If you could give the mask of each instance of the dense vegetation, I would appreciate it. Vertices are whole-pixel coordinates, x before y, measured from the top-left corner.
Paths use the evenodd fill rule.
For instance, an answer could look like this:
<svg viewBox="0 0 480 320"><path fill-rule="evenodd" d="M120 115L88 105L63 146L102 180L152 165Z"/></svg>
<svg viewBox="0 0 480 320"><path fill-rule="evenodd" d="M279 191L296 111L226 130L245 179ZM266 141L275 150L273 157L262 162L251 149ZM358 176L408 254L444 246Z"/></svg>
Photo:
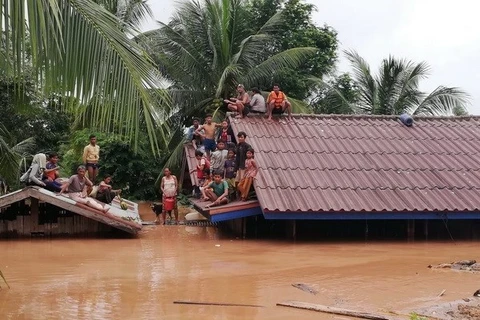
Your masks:
<svg viewBox="0 0 480 320"><path fill-rule="evenodd" d="M101 149L101 174L111 174L116 187L125 188L125 196L138 199L152 199L156 197L155 180L165 165L178 169L184 128L190 124L192 117L214 112L217 118L221 118L224 111L219 101L234 94L236 85L241 82L248 88L255 86L269 92L273 83L278 82L291 98L295 111L320 113L413 114L464 114L468 96L458 88L439 87L430 94L419 91L419 81L427 76L428 65L390 57L384 60L377 75L372 73L366 61L353 51L344 53L352 63L352 73L335 75L335 65L339 55L337 34L332 26L314 24L312 20L313 5L297 0L205 0L180 2L170 21L159 23L159 29L140 34L137 26L151 15L147 2L139 0L10 1L0 2L4 24L0 24L2 36L0 51L0 174L13 188L18 187L18 177L34 153L55 151L61 154L62 175L69 176L81 161L81 154L90 134L97 134Z"/></svg>

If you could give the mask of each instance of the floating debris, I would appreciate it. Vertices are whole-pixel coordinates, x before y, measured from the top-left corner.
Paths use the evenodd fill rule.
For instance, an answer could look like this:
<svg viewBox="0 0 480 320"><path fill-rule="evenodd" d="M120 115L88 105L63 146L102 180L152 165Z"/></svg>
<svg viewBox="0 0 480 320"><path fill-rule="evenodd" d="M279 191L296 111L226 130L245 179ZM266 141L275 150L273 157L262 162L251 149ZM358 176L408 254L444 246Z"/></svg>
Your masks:
<svg viewBox="0 0 480 320"><path fill-rule="evenodd" d="M448 269L464 271L480 271L480 263L477 263L476 260L461 260L456 262L448 263L444 263L436 265L429 265L428 268L437 269Z"/></svg>
<svg viewBox="0 0 480 320"><path fill-rule="evenodd" d="M316 289L311 285L306 284L302 283L293 283L292 286L306 292L311 294L316 295L319 291Z"/></svg>

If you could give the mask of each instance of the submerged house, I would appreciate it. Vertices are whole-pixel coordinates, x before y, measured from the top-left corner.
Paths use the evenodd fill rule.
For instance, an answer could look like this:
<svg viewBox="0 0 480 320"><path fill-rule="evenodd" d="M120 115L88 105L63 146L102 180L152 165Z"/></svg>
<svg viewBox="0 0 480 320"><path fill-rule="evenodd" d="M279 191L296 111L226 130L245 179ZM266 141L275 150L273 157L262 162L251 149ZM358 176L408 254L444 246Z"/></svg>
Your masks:
<svg viewBox="0 0 480 320"><path fill-rule="evenodd" d="M47 236L70 235L105 234L118 231L129 234L137 234L142 228L142 221L138 212L138 204L127 200L121 200L127 204L127 208L122 209L120 201L115 197L107 214L75 201L66 196L57 194L43 188L31 186L5 195L0 196L0 236L30 236L34 235Z"/></svg>
<svg viewBox="0 0 480 320"><path fill-rule="evenodd" d="M407 126L395 116L337 115L296 115L292 123L281 117L269 122L265 118L253 116L242 119L229 118L235 135L240 131L248 133L247 141L255 150L255 158L260 170L253 185L259 201L233 202L224 206L205 208L205 203L195 201L195 208L212 221L224 221L258 215L267 220L291 220L291 233L295 235L295 221L308 220L407 220L409 234L415 233L415 223L420 220L428 233L427 221L451 219L480 219L480 117L415 117L413 125ZM191 169L196 167L192 146L185 145L186 164ZM190 178L193 185L196 178L193 173Z"/></svg>

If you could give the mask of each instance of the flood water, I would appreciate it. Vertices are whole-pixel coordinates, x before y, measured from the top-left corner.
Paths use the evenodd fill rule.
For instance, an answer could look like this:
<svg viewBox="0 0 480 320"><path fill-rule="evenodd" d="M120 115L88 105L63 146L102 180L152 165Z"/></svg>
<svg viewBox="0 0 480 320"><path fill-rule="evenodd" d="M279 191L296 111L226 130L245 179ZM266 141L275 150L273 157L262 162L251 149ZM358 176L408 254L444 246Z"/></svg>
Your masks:
<svg viewBox="0 0 480 320"><path fill-rule="evenodd" d="M242 240L219 236L214 227L147 226L138 239L52 239L0 240L0 266L12 289L7 289L0 281L0 319L295 319L347 319L343 317L275 306L278 301L295 300L372 312L394 311L408 313L414 308L471 296L480 287L479 274L452 271L427 269L428 265L458 260L479 258L478 242L403 242L399 243L377 242L298 242L270 240ZM172 304L174 300L251 304L261 304L264 308L187 305ZM316 296L293 287L292 283L310 284L320 292ZM436 297L445 289L443 297Z"/></svg>

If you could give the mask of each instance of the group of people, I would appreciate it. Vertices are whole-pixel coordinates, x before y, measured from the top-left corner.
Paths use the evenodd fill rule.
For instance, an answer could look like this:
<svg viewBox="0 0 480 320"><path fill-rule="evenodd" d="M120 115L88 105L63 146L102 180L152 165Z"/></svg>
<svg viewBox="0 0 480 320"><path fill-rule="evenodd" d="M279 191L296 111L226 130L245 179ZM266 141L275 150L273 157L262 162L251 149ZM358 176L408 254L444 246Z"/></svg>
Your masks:
<svg viewBox="0 0 480 320"><path fill-rule="evenodd" d="M50 191L68 195L73 200L91 207L105 213L110 209L109 205L115 196L119 194L122 190L113 190L111 183L112 177L106 174L98 186L94 186L99 168L98 164L100 151L95 135L89 137L90 142L84 149L83 158L83 164L77 168L77 172L68 179L61 178L59 172L60 168L58 164L59 158L58 154L54 152L48 154L48 160L46 154L40 152L34 156L30 167L27 171L20 179L21 182L30 185L34 185L42 187Z"/></svg>
<svg viewBox="0 0 480 320"><path fill-rule="evenodd" d="M211 202L205 208L228 203L230 200L237 199L244 201L248 199L252 184L258 170L254 157L254 149L245 141L248 135L244 132L239 132L235 138L227 119L219 123L212 122L212 115L206 115L205 123L201 125L199 119L195 118L187 133L187 139L193 143L195 149L196 167L190 173L196 172L198 185L194 187L196 196ZM242 84L237 84L237 96L224 100L227 109L238 113L235 118L242 118L250 114L266 114L267 120L271 120L273 115L287 113L288 119L292 121L292 107L285 94L280 89L279 84L274 84L273 88L266 100L257 87L251 89L251 97ZM220 131L216 134L218 128Z"/></svg>
<svg viewBox="0 0 480 320"><path fill-rule="evenodd" d="M193 143L195 150L196 168L192 169L190 173L196 173L198 185L194 186L196 195L206 201L210 201L206 208L227 203L232 200L237 199L244 201L248 199L252 184L258 170L257 164L254 158L254 149L246 142L247 134L244 132L239 132L235 138L227 120L218 123L212 122L212 116L207 114L204 125L200 125L198 119L194 119L193 125L190 129L188 139ZM217 136L216 134L217 128L220 128Z"/></svg>
<svg viewBox="0 0 480 320"><path fill-rule="evenodd" d="M288 116L288 120L292 120L292 107L284 92L281 91L278 84L274 84L273 89L268 96L266 101L258 88L255 87L251 89L252 93L250 97L243 84L237 84L237 96L229 99L225 99L224 102L229 110L233 111L238 113L237 117L242 118L246 116L250 113L257 114L266 114L269 121L271 120L273 114L282 114L287 112Z"/></svg>

